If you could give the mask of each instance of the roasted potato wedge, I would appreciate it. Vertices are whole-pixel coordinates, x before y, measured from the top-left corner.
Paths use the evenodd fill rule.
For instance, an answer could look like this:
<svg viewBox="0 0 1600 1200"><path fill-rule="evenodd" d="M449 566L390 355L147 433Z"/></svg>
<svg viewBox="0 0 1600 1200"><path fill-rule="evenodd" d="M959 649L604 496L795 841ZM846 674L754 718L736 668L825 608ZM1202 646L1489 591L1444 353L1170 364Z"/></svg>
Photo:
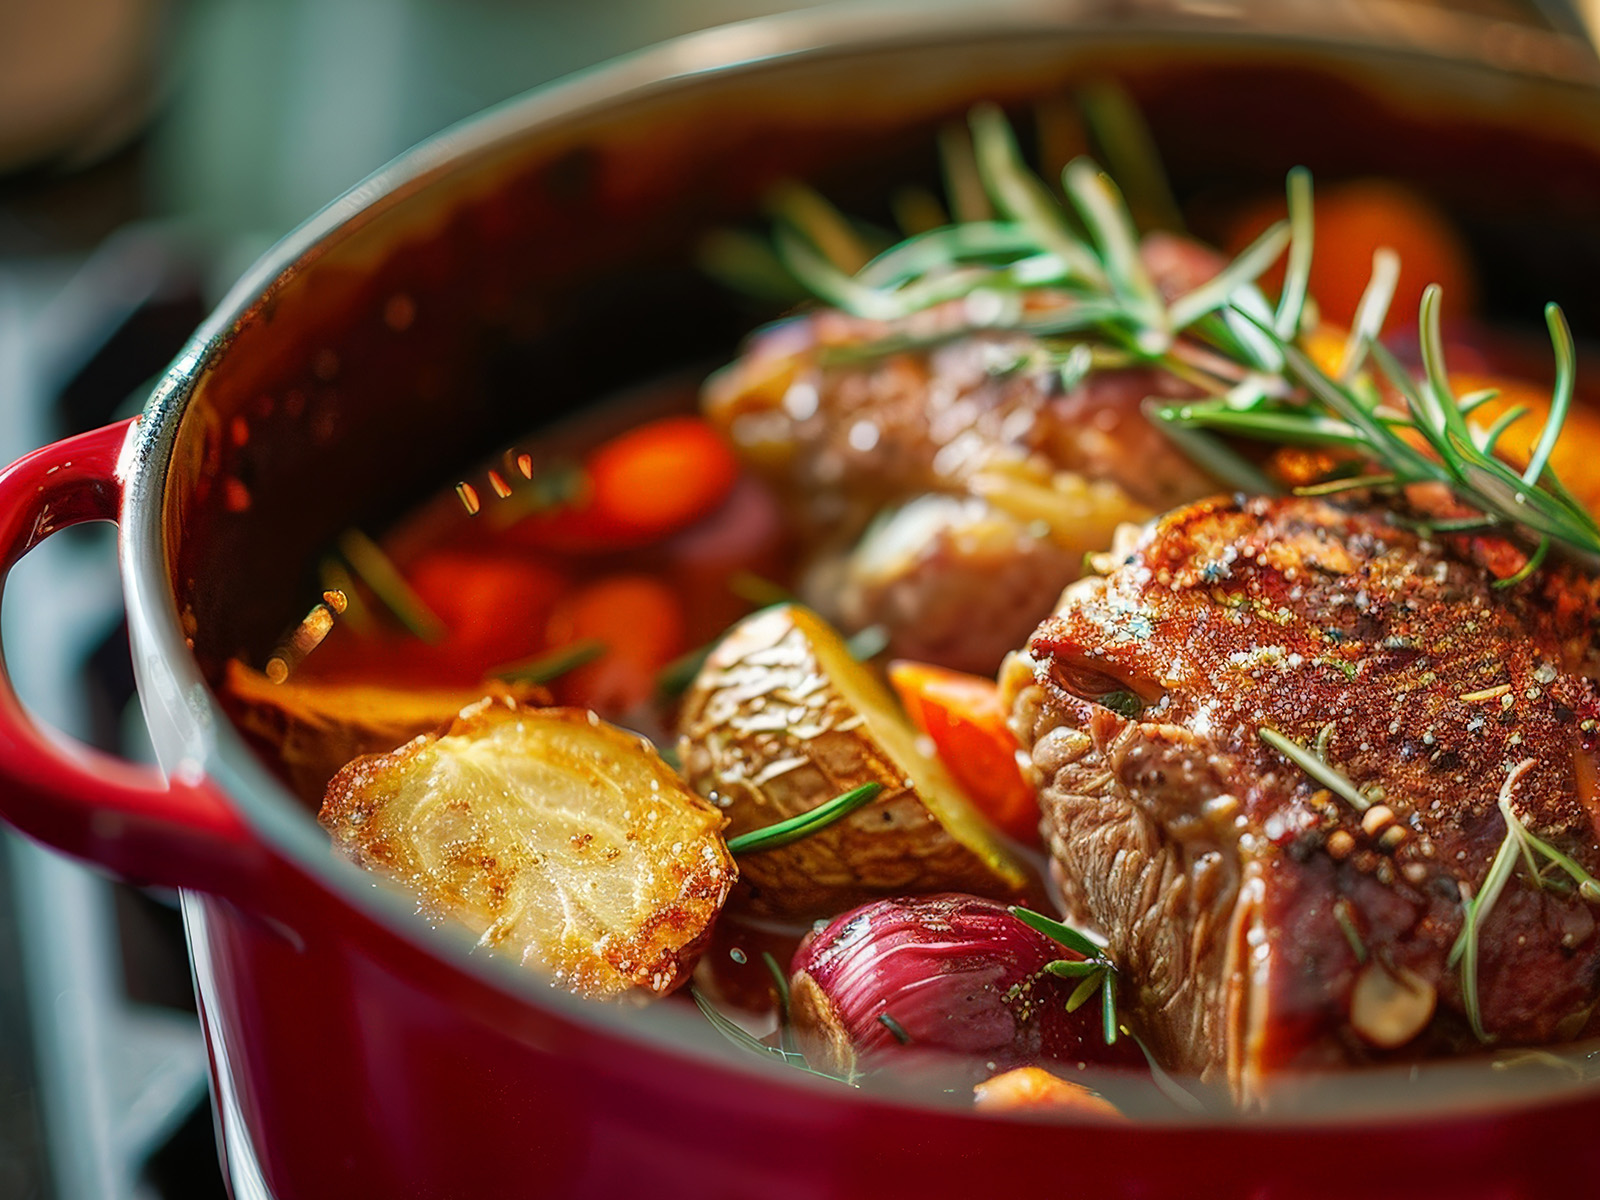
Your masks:
<svg viewBox="0 0 1600 1200"><path fill-rule="evenodd" d="M741 872L752 909L793 918L828 915L883 895L956 890L1005 899L1020 894L1027 878L1021 864L967 801L941 765L918 747L917 735L879 679L853 659L841 638L815 614L797 605L784 605L757 613L740 624L714 649L684 699L680 747L686 777L695 789L727 812L734 835L805 812L843 792L874 781L884 786L878 797L856 813L788 846L742 856Z"/></svg>
<svg viewBox="0 0 1600 1200"><path fill-rule="evenodd" d="M287 681L279 684L237 660L229 660L220 693L225 707L239 728L281 764L289 787L312 807L321 803L328 781L343 766L359 755L389 751L418 735L442 728L464 707L489 695L504 695L523 702L537 702L549 695L538 687L493 682L472 688L402 688L379 684Z"/></svg>
<svg viewBox="0 0 1600 1200"><path fill-rule="evenodd" d="M721 836L724 818L686 787L647 741L577 709L534 709L501 698L466 708L442 735L418 738L393 752L356 759L332 779L320 817L339 849L359 864L394 878L416 893L424 911L438 919L455 919L480 935L480 943L512 955L579 995L665 994L686 978L738 873Z"/></svg>

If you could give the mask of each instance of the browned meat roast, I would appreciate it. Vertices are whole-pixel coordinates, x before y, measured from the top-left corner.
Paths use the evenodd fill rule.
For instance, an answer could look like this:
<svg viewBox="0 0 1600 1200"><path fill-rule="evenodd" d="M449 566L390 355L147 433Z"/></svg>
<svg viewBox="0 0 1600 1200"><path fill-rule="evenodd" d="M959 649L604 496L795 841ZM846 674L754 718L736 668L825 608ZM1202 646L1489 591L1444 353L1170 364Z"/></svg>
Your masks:
<svg viewBox="0 0 1600 1200"><path fill-rule="evenodd" d="M704 410L777 493L816 560L804 599L849 629L877 623L888 628L896 654L926 653L928 623L943 608L988 612L997 545L1007 562L1005 613L1024 613L1012 627L976 620L955 640L940 639L947 665L990 672L1052 606L1062 587L1077 576L1084 552L1102 548L1111 528L1214 491L1215 486L1146 420L1140 408L1146 397L1192 395L1187 384L1159 370L1102 364L1068 388L1042 342L1030 334L977 328L1001 321L1008 302L1034 313L1062 304L1061 297L1038 293L1006 299L983 293L886 324L825 309L771 328L706 387ZM1146 263L1167 293L1186 292L1218 269L1215 254L1187 240L1158 235L1145 242ZM899 527L921 529L921 546L894 539L893 571L885 571L881 545L857 544L872 523L932 494L979 500L980 508L948 506L931 522L927 507Z"/></svg>
<svg viewBox="0 0 1600 1200"><path fill-rule="evenodd" d="M1214 500L1169 513L1145 530L1108 576L1079 580L1002 674L1016 729L1037 773L1053 863L1071 917L1100 928L1124 974L1124 1003L1155 1054L1172 1068L1228 1081L1246 1103L1264 1097L1276 1072L1459 1052L1479 1045L1470 1024L1466 963L1448 961L1467 914L1508 834L1501 799L1527 832L1570 857L1574 870L1600 871L1596 582L1571 568L1549 568L1505 590L1479 562L1505 558L1506 543L1458 538L1448 548L1395 526L1384 514L1298 499ZM1475 973L1482 1026L1498 1046L1553 1042L1591 1030L1600 966L1591 888L1532 846L1481 921ZM1262 738L1271 730L1309 750L1310 773ZM1360 794L1339 795L1340 776Z"/></svg>

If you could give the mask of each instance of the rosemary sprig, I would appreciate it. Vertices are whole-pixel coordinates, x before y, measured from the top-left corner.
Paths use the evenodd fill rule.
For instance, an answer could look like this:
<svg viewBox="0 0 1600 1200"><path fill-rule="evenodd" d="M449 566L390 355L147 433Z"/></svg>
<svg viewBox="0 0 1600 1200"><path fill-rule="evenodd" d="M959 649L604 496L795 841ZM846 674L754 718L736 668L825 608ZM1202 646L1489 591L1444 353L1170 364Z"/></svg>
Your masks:
<svg viewBox="0 0 1600 1200"><path fill-rule="evenodd" d="M1148 412L1194 459L1229 482L1253 492L1274 490L1262 473L1223 438L1330 447L1361 460L1362 485L1387 490L1425 482L1443 484L1491 528L1521 537L1530 547L1529 565L1502 585L1520 584L1556 546L1600 566L1600 526L1557 479L1549 464L1573 396L1573 340L1558 306L1544 310L1557 365L1548 417L1524 469L1517 471L1495 456L1499 436L1520 414L1507 414L1483 430L1466 419L1490 394L1455 395L1445 362L1437 285L1425 293L1420 312L1422 377L1416 379L1376 340L1394 293L1400 263L1392 251L1379 251L1336 374L1329 376L1296 343L1315 306L1308 292L1313 236L1311 176L1299 167L1288 175L1288 215L1211 280L1168 303L1157 293L1141 260L1139 233L1115 184L1086 158L1069 163L1061 176L1065 205L1028 169L1000 110L980 105L970 115L971 140L945 135L949 177L970 193L974 173L990 204L956 203L957 222L907 237L850 275L829 252L830 230L809 241L791 221L778 230L778 248L788 266L813 294L858 316L893 321L946 301L965 299L962 319L944 324L928 341L948 341L980 330L1030 333L1044 340L1041 359L1071 381L1081 377L1084 344L1109 347L1134 361L1162 367L1193 384L1202 395L1193 400L1150 402ZM1285 283L1276 306L1270 305L1254 281L1287 250ZM870 358L923 344L893 330L852 354Z"/></svg>
<svg viewBox="0 0 1600 1200"><path fill-rule="evenodd" d="M1591 902L1600 904L1600 881L1569 856L1529 831L1512 809L1511 798L1516 784L1538 761L1530 758L1518 763L1507 775L1497 801L1507 831L1482 885L1465 905L1463 926L1447 958L1447 967L1460 967L1463 998L1474 1034L1484 1043L1494 1040L1483 1028L1477 983L1479 933L1515 871L1518 858L1522 858L1534 885L1541 889L1547 886L1544 870L1536 860L1541 857L1567 875L1576 886L1580 896Z"/></svg>
<svg viewBox="0 0 1600 1200"><path fill-rule="evenodd" d="M349 528L338 538L338 550L351 571L409 632L426 642L437 643L447 634L444 624L409 585L391 560L374 541L359 529Z"/></svg>
<svg viewBox="0 0 1600 1200"><path fill-rule="evenodd" d="M766 1057L775 1058L788 1067L807 1074L855 1087L859 1085L854 1075L842 1076L818 1070L810 1066L802 1053L782 1046L773 1046L756 1037L724 1014L696 988L690 987L691 998L703 1016L724 1038L744 1050Z"/></svg>
<svg viewBox="0 0 1600 1200"><path fill-rule="evenodd" d="M1083 956L1080 960L1057 960L1046 964L1044 970L1057 978L1080 980L1066 1002L1066 1010L1073 1013L1097 993L1101 995L1102 1033L1107 1046L1115 1043L1120 1032L1116 1001L1117 968L1108 956L1106 948L1075 929L1038 912L1018 906L1010 906L1009 912L1025 924Z"/></svg>
<svg viewBox="0 0 1600 1200"><path fill-rule="evenodd" d="M1348 777L1330 765L1317 753L1309 750L1273 729L1263 726L1257 730L1260 740L1291 761L1315 781L1343 798L1359 811L1364 812L1371 806L1371 800L1361 792ZM1319 738L1319 746L1325 740Z"/></svg>
<svg viewBox="0 0 1600 1200"><path fill-rule="evenodd" d="M605 641L595 638L582 638L524 661L495 668L490 674L504 681L537 684L547 683L604 655L610 649Z"/></svg>
<svg viewBox="0 0 1600 1200"><path fill-rule="evenodd" d="M800 840L849 815L873 800L883 788L881 783L869 782L831 799L813 809L768 826L742 834L728 840L728 851L735 856L779 848Z"/></svg>

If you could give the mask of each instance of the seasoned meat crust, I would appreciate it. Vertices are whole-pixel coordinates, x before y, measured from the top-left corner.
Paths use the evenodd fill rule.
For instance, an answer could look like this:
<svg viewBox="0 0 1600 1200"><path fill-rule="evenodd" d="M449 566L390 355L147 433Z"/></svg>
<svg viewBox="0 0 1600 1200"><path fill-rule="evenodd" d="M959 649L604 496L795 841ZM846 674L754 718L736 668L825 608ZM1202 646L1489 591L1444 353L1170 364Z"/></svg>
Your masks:
<svg viewBox="0 0 1600 1200"><path fill-rule="evenodd" d="M942 665L988 674L1053 605L1062 587L1077 577L1084 553L1102 548L1112 528L1210 493L1216 485L1147 420L1141 407L1148 397L1194 395L1191 385L1159 369L1102 363L1068 386L1043 342L1028 333L994 327L1061 312L1062 297L1041 292L1003 298L991 292L939 305L895 322L867 320L826 308L772 327L757 335L739 360L709 380L702 402L708 419L725 432L744 460L774 489L812 559L804 600L847 629L882 624L897 656L935 655ZM903 554L899 574L886 571L860 537L885 519L904 527L902 506L926 514L941 498L978 504L987 533L973 545L973 520L953 515L927 533L921 552ZM1142 245L1146 267L1168 298L1192 289L1220 268L1216 254L1187 239L1155 234ZM951 636L927 635L942 610L999 615L999 621L972 620ZM996 606L992 592L998 572L1008 599ZM1001 521L1014 527L1004 538L994 536Z"/></svg>
<svg viewBox="0 0 1600 1200"><path fill-rule="evenodd" d="M1128 981L1125 1002L1154 1053L1171 1068L1227 1080L1245 1103L1263 1099L1275 1073L1474 1049L1459 965L1447 962L1470 897L1480 890L1508 830L1497 802L1503 796L1524 827L1592 871L1600 870L1596 582L1570 568L1549 568L1505 590L1481 564L1509 549L1480 540L1425 541L1378 513L1299 499L1215 500L1182 508L1147 527L1109 575L1078 581L1002 673L1015 728L1037 774L1054 867L1071 917L1102 929ZM1594 908L1544 859L1543 888L1521 861L1480 928L1477 980L1482 1024L1497 1045L1555 1042L1590 1029L1600 972ZM1269 728L1309 749L1366 795L1367 809L1331 792L1260 737Z"/></svg>

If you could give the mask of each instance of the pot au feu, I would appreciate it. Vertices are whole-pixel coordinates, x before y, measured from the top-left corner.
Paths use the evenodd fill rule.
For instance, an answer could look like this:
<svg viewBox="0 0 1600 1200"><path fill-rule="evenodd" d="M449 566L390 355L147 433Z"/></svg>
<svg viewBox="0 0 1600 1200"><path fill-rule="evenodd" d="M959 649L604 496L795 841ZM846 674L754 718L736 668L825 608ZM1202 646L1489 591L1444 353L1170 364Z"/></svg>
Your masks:
<svg viewBox="0 0 1600 1200"><path fill-rule="evenodd" d="M772 243L741 242L756 268L813 296L700 387L696 412L643 418L621 433L530 439L455 488L453 519L375 545L353 531L330 558L324 600L265 663L232 663L223 698L349 858L410 890L427 919L464 924L491 951L596 1001L690 1003L743 1048L844 1085L961 1092L983 1108L1070 1111L1107 1119L1173 1102L1270 1107L1282 1081L1315 1072L1572 1043L1593 1033L1600 977L1597 745L1600 599L1594 418L1575 404L1572 337L1552 306L1542 368L1442 319L1470 305L1472 262L1443 214L1399 184L1337 184L1313 203L1309 176L1294 172L1278 211L1239 211L1227 253L1174 228L1136 229L1115 182L1084 158L1048 181L1030 171L1004 118L980 108L955 144L961 209L922 195L887 246L797 185L784 194Z"/></svg>

